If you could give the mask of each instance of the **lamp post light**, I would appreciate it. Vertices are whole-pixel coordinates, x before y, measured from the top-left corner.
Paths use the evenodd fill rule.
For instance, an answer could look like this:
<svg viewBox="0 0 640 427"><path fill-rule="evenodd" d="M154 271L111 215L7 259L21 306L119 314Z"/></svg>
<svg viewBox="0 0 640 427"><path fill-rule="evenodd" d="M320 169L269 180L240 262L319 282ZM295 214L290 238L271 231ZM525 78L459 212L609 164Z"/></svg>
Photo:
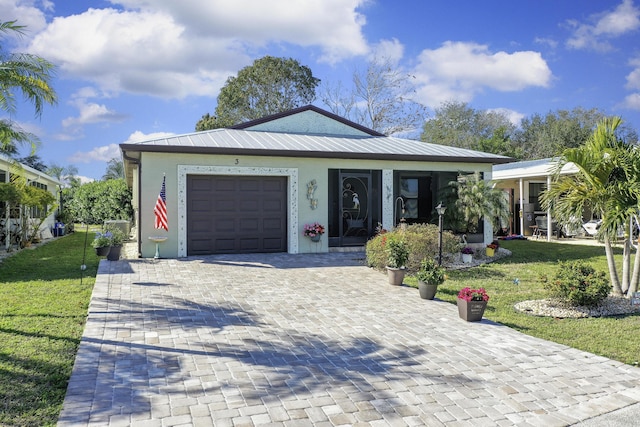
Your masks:
<svg viewBox="0 0 640 427"><path fill-rule="evenodd" d="M443 226L443 222L442 220L446 210L446 207L442 205L442 202L440 202L439 205L435 208L438 214L439 234L438 248L439 252L438 261L438 265L441 266L442 264L442 244Z"/></svg>

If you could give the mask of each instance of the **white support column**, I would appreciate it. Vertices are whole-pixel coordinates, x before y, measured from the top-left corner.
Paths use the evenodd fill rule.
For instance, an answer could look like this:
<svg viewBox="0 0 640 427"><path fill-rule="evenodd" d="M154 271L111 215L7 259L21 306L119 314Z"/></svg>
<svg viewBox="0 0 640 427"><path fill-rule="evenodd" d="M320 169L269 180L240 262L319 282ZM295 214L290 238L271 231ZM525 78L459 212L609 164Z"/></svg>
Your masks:
<svg viewBox="0 0 640 427"><path fill-rule="evenodd" d="M551 210L550 207L547 210L547 241L551 241L551 236L553 231L552 226ZM551 177L549 174L547 177L547 189L548 191L551 187Z"/></svg>
<svg viewBox="0 0 640 427"><path fill-rule="evenodd" d="M384 229L391 230L394 226L394 213L393 190L393 170L386 169L382 171L382 225Z"/></svg>
<svg viewBox="0 0 640 427"><path fill-rule="evenodd" d="M520 225L521 235L523 236L525 235L524 228L524 217L523 206L524 202L523 197L523 180L524 179L520 178L519 183L519 202L520 208L519 215Z"/></svg>

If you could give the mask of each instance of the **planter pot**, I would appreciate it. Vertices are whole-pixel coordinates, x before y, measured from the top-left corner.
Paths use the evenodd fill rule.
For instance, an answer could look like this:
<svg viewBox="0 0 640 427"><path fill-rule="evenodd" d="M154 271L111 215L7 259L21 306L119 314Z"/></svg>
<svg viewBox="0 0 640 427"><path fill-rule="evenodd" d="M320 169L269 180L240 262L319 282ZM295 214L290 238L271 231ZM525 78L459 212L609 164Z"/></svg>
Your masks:
<svg viewBox="0 0 640 427"><path fill-rule="evenodd" d="M467 301L463 299L457 299L457 303L459 315L461 319L471 322L474 321L480 321L482 318L487 305L487 301Z"/></svg>
<svg viewBox="0 0 640 427"><path fill-rule="evenodd" d="M490 248L486 248L486 255L489 257L493 257L495 254L495 249Z"/></svg>
<svg viewBox="0 0 640 427"><path fill-rule="evenodd" d="M437 291L438 287L438 285L434 285L425 283L426 282L419 281L419 289L420 297L423 299L433 300Z"/></svg>
<svg viewBox="0 0 640 427"><path fill-rule="evenodd" d="M321 238L321 235L317 235L315 236L309 236L310 240L313 242L319 242Z"/></svg>
<svg viewBox="0 0 640 427"><path fill-rule="evenodd" d="M116 246L112 246L107 256L107 259L111 261L115 261L119 260L121 252L122 247L123 246L120 245Z"/></svg>
<svg viewBox="0 0 640 427"><path fill-rule="evenodd" d="M386 267L387 269L388 274L389 284L396 286L398 286L402 285L406 270L405 268L400 268Z"/></svg>
<svg viewBox="0 0 640 427"><path fill-rule="evenodd" d="M472 254L461 254L463 263L471 263L473 258Z"/></svg>
<svg viewBox="0 0 640 427"><path fill-rule="evenodd" d="M101 247L95 248L96 254L98 256L106 256L109 254L111 247L109 246L104 246L106 247Z"/></svg>

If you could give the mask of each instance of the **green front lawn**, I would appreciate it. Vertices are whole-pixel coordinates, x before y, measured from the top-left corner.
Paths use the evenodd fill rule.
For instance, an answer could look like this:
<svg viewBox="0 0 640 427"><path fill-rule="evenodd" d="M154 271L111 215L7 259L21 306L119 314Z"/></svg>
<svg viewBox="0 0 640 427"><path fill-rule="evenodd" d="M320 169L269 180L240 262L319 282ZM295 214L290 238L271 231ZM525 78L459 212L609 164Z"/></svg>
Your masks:
<svg viewBox="0 0 640 427"><path fill-rule="evenodd" d="M490 300L485 313L485 318L498 322L527 334L560 343L633 365L640 363L640 315L634 315L603 318L571 319L560 319L527 315L514 311L514 304L525 300L544 299L546 295L539 279L541 275L553 276L556 272L558 260L584 260L590 263L598 270L607 271L604 247L574 245L528 240L530 241L502 241L501 246L512 251L514 255L480 267L448 272L448 280L440 286L436 298L454 303L459 289L468 286L473 288L484 287L490 295ZM414 283L416 279L408 278L406 282L410 284ZM516 278L520 280L518 286L513 282Z"/></svg>
<svg viewBox="0 0 640 427"><path fill-rule="evenodd" d="M15 426L38 426L55 425L60 412L77 350L84 327L89 302L97 271L98 259L90 245L93 232L87 241L86 262L87 268L81 281L81 270L85 233L77 232L34 249L26 249L0 262L0 425Z"/></svg>

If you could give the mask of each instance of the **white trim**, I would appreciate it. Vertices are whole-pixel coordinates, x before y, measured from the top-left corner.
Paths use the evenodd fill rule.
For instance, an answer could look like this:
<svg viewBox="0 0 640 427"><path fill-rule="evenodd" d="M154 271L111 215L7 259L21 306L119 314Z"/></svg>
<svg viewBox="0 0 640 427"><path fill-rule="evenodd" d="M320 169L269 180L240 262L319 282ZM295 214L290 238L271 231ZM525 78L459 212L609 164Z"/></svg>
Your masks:
<svg viewBox="0 0 640 427"><path fill-rule="evenodd" d="M192 165L178 165L177 177L178 185L178 257L187 257L187 175L227 175L250 176L284 176L288 178L288 203L290 207L288 210L288 253L298 254L298 168L241 167L206 166Z"/></svg>

